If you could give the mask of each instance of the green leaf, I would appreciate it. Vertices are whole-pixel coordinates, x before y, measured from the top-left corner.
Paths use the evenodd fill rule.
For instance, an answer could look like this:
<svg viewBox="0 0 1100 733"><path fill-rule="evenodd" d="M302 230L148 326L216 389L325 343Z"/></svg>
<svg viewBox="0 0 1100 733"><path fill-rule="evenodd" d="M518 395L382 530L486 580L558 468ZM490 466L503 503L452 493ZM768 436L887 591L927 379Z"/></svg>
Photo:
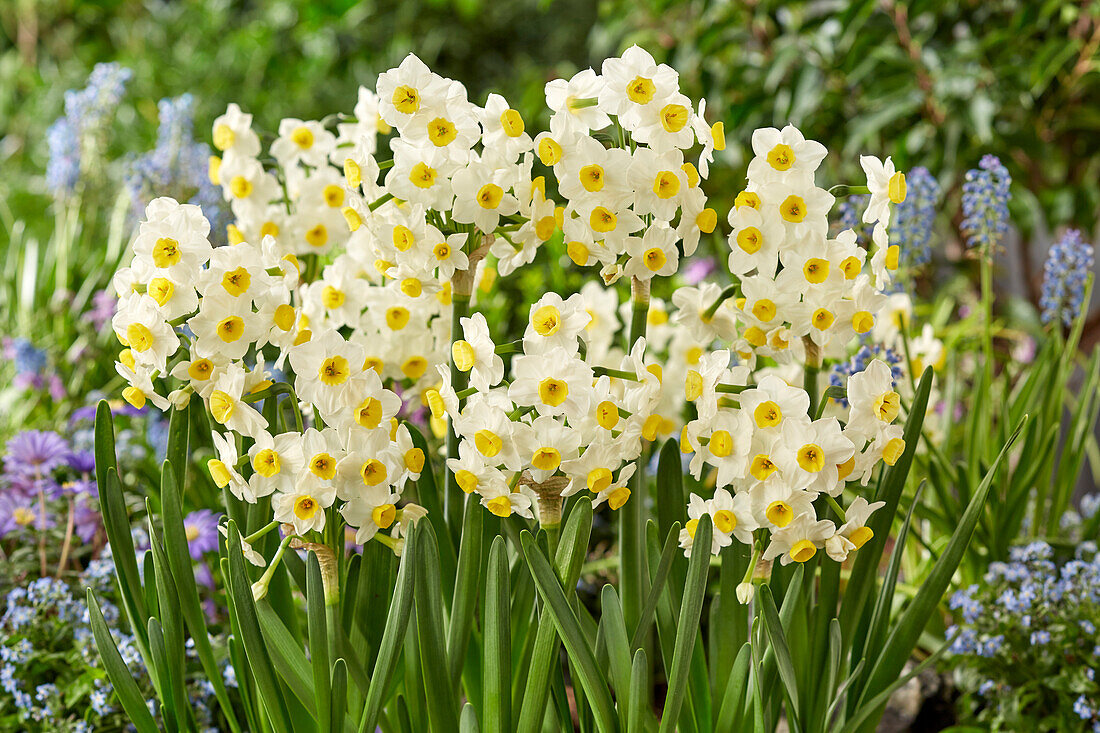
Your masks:
<svg viewBox="0 0 1100 733"><path fill-rule="evenodd" d="M149 616L137 565L136 554L130 532L130 521L117 471L112 414L106 401L101 401L97 408L95 427L95 444L97 487L105 531L112 550L122 601L139 649L143 658L148 659L147 621Z"/></svg>
<svg viewBox="0 0 1100 733"><path fill-rule="evenodd" d="M873 533L872 539L859 550L844 594L840 616L845 643L851 645L855 628L862 618L868 597L872 594L880 561L906 480L917 448L920 441L921 431L933 380L933 370L929 366L923 373L910 409L904 432L905 448L900 458L886 473L880 492L874 499L884 501L886 505L872 515L869 526Z"/></svg>
<svg viewBox="0 0 1100 733"><path fill-rule="evenodd" d="M204 614L202 610L187 541L179 490L166 490L162 487L162 514L165 551L177 593L180 612L194 642L194 647L206 677L210 682L219 705L233 733L240 733L241 729L223 681L222 674L214 655ZM167 467L172 465L166 462L166 470L174 470Z"/></svg>
<svg viewBox="0 0 1100 733"><path fill-rule="evenodd" d="M942 655L950 645L949 641L943 644L939 649L924 660L907 674L897 679L876 695L865 704L861 705L852 718L847 721L843 731L849 733L856 731L865 721L872 720L877 721L881 716L880 710L884 708L890 696L908 682L926 669Z"/></svg>
<svg viewBox="0 0 1100 733"><path fill-rule="evenodd" d="M510 626L510 578L507 559L507 550L504 538L498 535L494 539L490 550L486 581L486 604L483 620L484 632L482 641L484 649L483 682L483 713L485 733L508 733L512 730L510 704L511 655Z"/></svg>
<svg viewBox="0 0 1100 733"><path fill-rule="evenodd" d="M347 667L344 659L340 658L334 663L331 676L332 682L331 686L332 694L329 710L329 717L332 731L337 731L343 730L346 724L347 696Z"/></svg>
<svg viewBox="0 0 1100 733"><path fill-rule="evenodd" d="M525 530L521 535L523 551L539 594L571 659L574 663L584 692L591 702L595 713L597 726L602 733L610 733L616 729L616 720L613 705L606 681L596 662L593 651L566 596L559 579L554 573L545 557L535 544L533 536Z"/></svg>
<svg viewBox="0 0 1100 733"><path fill-rule="evenodd" d="M111 683L131 723L135 726L140 733L157 733L157 727L147 707L141 692L121 656L107 626L97 601L91 589L87 589L87 603L89 611L89 621L98 650Z"/></svg>
<svg viewBox="0 0 1100 733"><path fill-rule="evenodd" d="M162 687L168 693L161 697L162 707L162 719L165 723L168 731L175 733L180 729L179 725L177 700L173 690L173 675L169 672L170 666L167 657L162 630L158 621L155 617L151 617L147 625L152 661L150 668L151 675L162 681Z"/></svg>
<svg viewBox="0 0 1100 733"><path fill-rule="evenodd" d="M472 625L474 606L477 599L479 584L479 573L482 561L483 519L486 512L474 495L466 495L465 506L453 600L451 604L451 623L448 630L447 649L450 666L450 678L452 687L457 689Z"/></svg>
<svg viewBox="0 0 1100 733"><path fill-rule="evenodd" d="M616 695L623 700L628 694L631 677L631 660L629 644L626 634L626 628L617 594L613 585L609 583L601 588L601 612L599 626L599 634L606 648L610 664L611 678Z"/></svg>
<svg viewBox="0 0 1100 733"><path fill-rule="evenodd" d="M184 687L185 683L185 665L183 631L183 621L180 613L178 597L160 536L154 523L147 498L148 524L151 554L155 570L155 583L159 612L157 621L162 633L159 641L164 658L160 669L166 673L162 678L167 680L169 686L160 688L165 704L170 700L177 716L190 717L191 710ZM171 474L171 468L166 462L163 467L162 486L171 486L174 480Z"/></svg>
<svg viewBox="0 0 1100 733"><path fill-rule="evenodd" d="M658 462L656 486L657 490L656 512L659 535L667 537L675 522L683 526L686 521L686 510L687 502L684 496L682 458L679 446L674 439L669 438L661 448Z"/></svg>
<svg viewBox="0 0 1100 733"><path fill-rule="evenodd" d="M709 514L704 514L698 521L688 566L685 590L681 606L674 645L673 661L668 676L668 689L660 729L663 733L675 730L687 689L691 659L698 633L711 555L712 525Z"/></svg>
<svg viewBox="0 0 1100 733"><path fill-rule="evenodd" d="M716 724L715 731L732 731L737 730L743 708L751 658L750 644L746 641L739 650L736 656L724 690Z"/></svg>
<svg viewBox="0 0 1100 733"><path fill-rule="evenodd" d="M307 554L306 563L306 590L307 621L309 636L309 645L318 731L322 733L329 730L335 730L330 721L331 686L329 662L328 641L329 630L326 621L326 608L323 581L317 555L312 551Z"/></svg>
<svg viewBox="0 0 1100 733"><path fill-rule="evenodd" d="M652 624L655 612L677 552L680 527L679 522L673 522L666 535L666 540L656 570L652 576L650 590L641 611L638 623L631 640L630 649L635 650L640 648Z"/></svg>
<svg viewBox="0 0 1100 733"><path fill-rule="evenodd" d="M230 521L228 527L227 547L229 564L229 589L230 601L234 611L249 668L253 675L263 705L275 726L282 726L281 730L292 730L290 715L274 672L258 622L252 592L241 545L241 538L235 522Z"/></svg>
<svg viewBox="0 0 1100 733"><path fill-rule="evenodd" d="M647 658L644 649L638 649L634 655L631 670L630 685L627 706L627 722L626 729L627 733L642 733L650 728L652 724L652 711L650 704L651 683Z"/></svg>
<svg viewBox="0 0 1100 733"><path fill-rule="evenodd" d="M898 677L928 620L935 612L962 558L980 516L994 478L1026 422L1026 415L1002 449L983 479L943 552L919 590L890 633L881 653L872 665L868 681L860 697L860 701L879 693Z"/></svg>
<svg viewBox="0 0 1100 733"><path fill-rule="evenodd" d="M543 612L539 618L530 661L528 665L517 730L523 733L533 733L541 728L550 687L551 672L555 671L560 675L560 667L556 662L558 655L558 638L554 622ZM556 574L563 586L574 593L588 545L592 523L592 502L579 502L566 518L555 557Z"/></svg>
<svg viewBox="0 0 1100 733"><path fill-rule="evenodd" d="M787 640L772 595L770 585L764 584L760 588L760 601L765 630L774 653L787 700L787 716L794 731L800 731L802 727L799 721L799 700L796 677Z"/></svg>
<svg viewBox="0 0 1100 733"><path fill-rule="evenodd" d="M415 574L415 557L419 549L419 527L415 524L407 536L400 563L395 588L385 620L385 627L369 686L359 727L359 733L373 733L392 677L395 670L409 622L409 616L412 609Z"/></svg>
<svg viewBox="0 0 1100 733"><path fill-rule="evenodd" d="M467 701L462 709L460 721L460 729L461 733L480 733L480 730L477 716L473 706Z"/></svg>
<svg viewBox="0 0 1100 733"><path fill-rule="evenodd" d="M452 691L448 671L448 662L444 637L445 632L439 558L435 533L430 523L424 523L420 530L422 543L417 553L418 572L415 587L416 623L423 683L427 694L427 711L431 730L444 732L458 730L458 718L457 701Z"/></svg>

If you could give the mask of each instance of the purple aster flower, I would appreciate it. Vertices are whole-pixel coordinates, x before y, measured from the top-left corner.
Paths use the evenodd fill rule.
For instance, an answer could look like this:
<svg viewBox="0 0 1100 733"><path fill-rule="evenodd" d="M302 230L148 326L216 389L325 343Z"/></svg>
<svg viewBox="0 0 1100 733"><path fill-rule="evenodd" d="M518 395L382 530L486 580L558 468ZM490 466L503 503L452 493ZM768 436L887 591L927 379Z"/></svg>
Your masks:
<svg viewBox="0 0 1100 733"><path fill-rule="evenodd" d="M217 552L219 539L218 524L221 515L207 509L200 509L187 515L184 520L184 526L190 554L193 560L200 560L206 552Z"/></svg>
<svg viewBox="0 0 1100 733"><path fill-rule="evenodd" d="M74 505L74 532L84 544L91 544L102 524L102 518L100 514L91 504L91 494L83 494L78 497Z"/></svg>
<svg viewBox="0 0 1100 733"><path fill-rule="evenodd" d="M686 282L692 285L699 284L716 271L716 265L714 259L710 257L698 257L691 258L684 270L683 275Z"/></svg>
<svg viewBox="0 0 1100 733"><path fill-rule="evenodd" d="M8 441L6 454L4 458L4 472L16 476L44 476L65 463L70 451L69 445L57 432L32 430L20 433Z"/></svg>
<svg viewBox="0 0 1100 733"><path fill-rule="evenodd" d="M95 466L94 453L90 451L73 451L67 457L67 461L69 465L76 473L83 474L93 474Z"/></svg>
<svg viewBox="0 0 1100 733"><path fill-rule="evenodd" d="M118 299L112 289L105 288L96 292L92 297L92 306L82 315L96 331L103 330L113 317L116 311Z"/></svg>

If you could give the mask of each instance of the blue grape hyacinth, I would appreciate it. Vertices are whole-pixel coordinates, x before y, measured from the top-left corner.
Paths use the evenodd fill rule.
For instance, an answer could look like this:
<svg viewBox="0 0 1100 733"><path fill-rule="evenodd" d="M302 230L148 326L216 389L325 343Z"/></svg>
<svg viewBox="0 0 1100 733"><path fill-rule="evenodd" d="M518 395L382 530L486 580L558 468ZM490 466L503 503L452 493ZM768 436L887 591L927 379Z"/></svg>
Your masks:
<svg viewBox="0 0 1100 733"><path fill-rule="evenodd" d="M1044 268L1044 276L1040 301L1041 317L1044 324L1059 321L1068 328L1081 313L1086 282L1094 264L1094 248L1085 241L1080 230L1068 230L1061 239L1055 242L1050 248Z"/></svg>
<svg viewBox="0 0 1100 733"><path fill-rule="evenodd" d="M969 247L990 251L1000 243L1008 229L1009 223L1008 203L1011 197L1010 192L1011 176L998 158L992 155L984 155L977 168L967 171L963 187L962 206L964 217L961 228Z"/></svg>

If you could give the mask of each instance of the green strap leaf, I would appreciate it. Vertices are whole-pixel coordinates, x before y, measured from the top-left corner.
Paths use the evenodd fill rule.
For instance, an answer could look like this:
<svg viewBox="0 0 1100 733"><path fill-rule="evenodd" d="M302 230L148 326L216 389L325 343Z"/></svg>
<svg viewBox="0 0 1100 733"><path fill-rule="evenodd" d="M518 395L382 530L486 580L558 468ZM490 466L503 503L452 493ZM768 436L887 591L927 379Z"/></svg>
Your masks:
<svg viewBox="0 0 1100 733"><path fill-rule="evenodd" d="M796 677L787 640L769 586L765 584L760 587L760 604L764 625L771 647L774 651L787 702L787 715L792 728L796 732L802 729L799 719L799 700Z"/></svg>
<svg viewBox="0 0 1100 733"><path fill-rule="evenodd" d="M611 677L616 694L621 700L628 695L631 678L631 660L629 644L627 639L625 623L617 594L613 585L609 583L604 585L601 591L601 615L599 625L599 633L605 645L610 663Z"/></svg>
<svg viewBox="0 0 1100 733"><path fill-rule="evenodd" d="M511 722L511 694L510 690L511 670L510 603L510 577L507 559L507 549L503 537L496 536L490 549L486 580L486 604L483 620L484 632L482 641L484 648L483 681L483 712L485 733L509 733L513 730Z"/></svg>
<svg viewBox="0 0 1100 733"><path fill-rule="evenodd" d="M431 730L445 732L458 730L458 717L457 700L451 689L444 636L445 632L438 548L435 533L430 523L425 523L419 528L421 545L417 553L418 576L415 585L416 624L421 666L421 676L426 693L427 711Z"/></svg>
<svg viewBox="0 0 1100 733"><path fill-rule="evenodd" d="M680 716L680 711L687 689L691 659L699 632L699 625L710 563L713 526L709 514L704 514L698 522L689 559L684 593L681 605L674 645L673 660L668 676L669 686L660 727L661 733L670 733L675 730Z"/></svg>
<svg viewBox="0 0 1100 733"><path fill-rule="evenodd" d="M559 579L554 573L548 561L536 545L533 537L527 530L520 535L523 551L540 597L545 602L545 610L550 616L570 658L576 666L582 688L592 705L598 729L603 733L612 733L617 725L613 703L604 677L597 664L593 651L569 602Z"/></svg>
<svg viewBox="0 0 1100 733"><path fill-rule="evenodd" d="M560 667L556 662L558 655L558 638L554 623L544 612L539 618L530 661L526 668L527 672L517 730L523 733L532 733L541 729L550 687L551 672L555 671L560 675ZM573 594L587 550L592 524L592 509L590 501L580 501L566 518L555 557L555 568L562 585ZM524 578L532 577L524 572Z"/></svg>
<svg viewBox="0 0 1100 733"><path fill-rule="evenodd" d="M306 583L307 621L309 637L309 649L312 666L315 706L319 733L335 729L331 724L330 716L331 688L328 646L329 631L326 621L326 607L322 576L317 555L313 552L309 552L306 561Z"/></svg>
<svg viewBox="0 0 1100 733"><path fill-rule="evenodd" d="M381 642L368 689L358 733L373 733L391 680L395 671L408 625L413 602L415 571L415 557L418 550L419 527L415 525L407 536L400 563L394 592L389 606Z"/></svg>
<svg viewBox="0 0 1100 733"><path fill-rule="evenodd" d="M467 494L466 498L457 567L457 575L451 607L451 623L448 630L447 649L450 666L451 686L457 690L473 620L473 614L479 587L479 576L482 560L483 523L486 512L475 497Z"/></svg>
<svg viewBox="0 0 1100 733"><path fill-rule="evenodd" d="M336 660L332 668L331 702L329 708L329 715L331 730L336 731L343 730L346 724L347 696L347 686L348 680L347 667L343 658Z"/></svg>
<svg viewBox="0 0 1100 733"><path fill-rule="evenodd" d="M227 548L229 564L229 592L231 604L234 610L248 666L254 677L261 701L276 729L292 730L291 718L274 670L258 623L255 605L241 545L241 538L235 522L231 520L228 526Z"/></svg>
<svg viewBox="0 0 1100 733"><path fill-rule="evenodd" d="M730 731L739 730L749 673L749 667L751 659L750 642L745 642L740 648L736 656L726 683L715 727L716 731Z"/></svg>
<svg viewBox="0 0 1100 733"><path fill-rule="evenodd" d="M666 540L656 570L652 576L650 590L639 616L638 624L631 639L630 649L636 650L642 647L643 642L652 625L655 612L677 552L680 527L679 522L673 522L666 535Z"/></svg>
<svg viewBox="0 0 1100 733"><path fill-rule="evenodd" d="M964 553L980 517L994 478L1017 438L1027 419L1026 414L989 469L970 502L948 544L919 590L890 633L881 653L871 666L872 670L860 697L860 702L886 689L899 675L910 655L923 629L939 604Z"/></svg>
<svg viewBox="0 0 1100 733"><path fill-rule="evenodd" d="M124 710L132 723L140 733L157 733L157 727L148 709L139 688L122 658L107 626L97 601L91 589L87 589L87 603L89 610L89 620L95 642L106 671Z"/></svg>
<svg viewBox="0 0 1100 733"><path fill-rule="evenodd" d="M627 733L642 733L652 728L653 716L650 704L651 683L648 662L644 649L638 649L634 654L632 666L627 706L627 720L626 729Z"/></svg>

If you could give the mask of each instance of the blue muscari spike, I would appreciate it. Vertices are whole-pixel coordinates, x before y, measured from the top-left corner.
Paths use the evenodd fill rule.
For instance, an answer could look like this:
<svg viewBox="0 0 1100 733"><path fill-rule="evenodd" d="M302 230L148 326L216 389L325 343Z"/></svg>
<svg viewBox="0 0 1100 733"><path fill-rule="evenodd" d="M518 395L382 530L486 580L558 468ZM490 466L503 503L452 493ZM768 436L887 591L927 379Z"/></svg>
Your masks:
<svg viewBox="0 0 1100 733"><path fill-rule="evenodd" d="M1011 197L1010 192L1011 176L998 158L992 155L984 155L977 168L967 171L963 188L962 205L964 217L961 228L969 247L992 251L1000 243L1009 227L1008 201Z"/></svg>
<svg viewBox="0 0 1100 733"><path fill-rule="evenodd" d="M1044 276L1040 301L1041 319L1044 324L1059 321L1068 328L1082 312L1085 285L1094 263L1094 251L1092 246L1085 242L1079 230L1068 230L1063 237L1051 246L1044 268Z"/></svg>

